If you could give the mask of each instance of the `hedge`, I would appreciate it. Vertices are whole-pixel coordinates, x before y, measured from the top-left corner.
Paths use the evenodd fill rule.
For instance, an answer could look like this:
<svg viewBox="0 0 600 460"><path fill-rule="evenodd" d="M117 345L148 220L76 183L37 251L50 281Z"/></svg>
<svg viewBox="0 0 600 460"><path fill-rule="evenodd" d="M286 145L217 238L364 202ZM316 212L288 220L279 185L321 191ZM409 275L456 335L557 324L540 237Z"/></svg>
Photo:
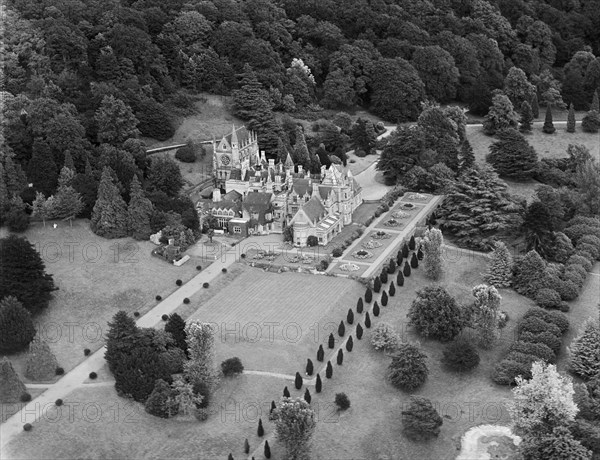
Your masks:
<svg viewBox="0 0 600 460"><path fill-rule="evenodd" d="M562 335L559 327L540 318L534 317L530 317L523 320L519 325L519 332L524 332L526 331L534 333L539 333L543 332L548 331L559 337Z"/></svg>
<svg viewBox="0 0 600 460"><path fill-rule="evenodd" d="M492 374L492 378L495 383L502 385L512 385L516 377L520 375L524 378L528 379L531 378L531 367L519 362L505 359L496 365Z"/></svg>
<svg viewBox="0 0 600 460"><path fill-rule="evenodd" d="M523 332L519 337L520 341L532 343L541 343L548 346L557 356L561 347L562 341L557 337L551 333L547 332L536 334L529 332Z"/></svg>
<svg viewBox="0 0 600 460"><path fill-rule="evenodd" d="M561 304L561 296L556 290L547 288L542 288L537 292L535 300L538 305L543 308L560 308Z"/></svg>
<svg viewBox="0 0 600 460"><path fill-rule="evenodd" d="M562 334L566 333L569 328L569 321L567 317L562 313L555 311L547 311L540 308L530 308L525 314L523 318L524 319L531 317L537 317L549 323L556 325L560 330Z"/></svg>
<svg viewBox="0 0 600 460"><path fill-rule="evenodd" d="M556 359L556 356L552 349L546 345L542 343L535 343L527 342L519 340L513 343L510 347L509 352L517 352L521 353L535 356L540 359L548 363L554 363Z"/></svg>

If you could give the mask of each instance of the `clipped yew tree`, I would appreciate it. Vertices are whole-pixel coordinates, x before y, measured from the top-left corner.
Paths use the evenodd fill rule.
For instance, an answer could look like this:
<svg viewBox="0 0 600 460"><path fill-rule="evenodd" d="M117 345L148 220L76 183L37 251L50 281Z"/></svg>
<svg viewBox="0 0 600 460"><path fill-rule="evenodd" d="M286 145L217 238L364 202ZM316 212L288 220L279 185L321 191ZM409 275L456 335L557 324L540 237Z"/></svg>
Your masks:
<svg viewBox="0 0 600 460"><path fill-rule="evenodd" d="M0 353L10 353L20 351L26 348L34 338L36 334L35 328L30 314L15 297L10 296L3 298L0 302Z"/></svg>
<svg viewBox="0 0 600 460"><path fill-rule="evenodd" d="M589 380L600 373L600 318L589 317L584 323L578 335L568 348L569 363L569 367L572 372L584 379Z"/></svg>
<svg viewBox="0 0 600 460"><path fill-rule="evenodd" d="M47 343L38 335L36 336L29 346L29 352L27 356L26 363L25 376L29 379L36 381L50 379L55 376L55 372L58 365L57 359Z"/></svg>
<svg viewBox="0 0 600 460"><path fill-rule="evenodd" d="M20 401L20 397L26 392L26 385L23 383L14 369L11 363L5 356L0 363L0 403L16 403Z"/></svg>
<svg viewBox="0 0 600 460"><path fill-rule="evenodd" d="M505 243L499 241L495 243L494 249L491 253L486 273L484 276L484 280L489 284L499 288L511 287L512 279L513 262L512 257Z"/></svg>
<svg viewBox="0 0 600 460"><path fill-rule="evenodd" d="M450 341L460 333L464 326L463 311L456 301L443 287L437 286L428 286L416 292L418 296L413 301L408 313L409 323L412 326L423 336L436 339L442 341Z"/></svg>
<svg viewBox="0 0 600 460"><path fill-rule="evenodd" d="M412 391L418 388L424 384L428 376L427 355L416 346L408 343L404 343L399 345L392 358L392 360L388 367L387 376L391 384L400 389L407 391Z"/></svg>
<svg viewBox="0 0 600 460"><path fill-rule="evenodd" d="M416 441L425 441L438 436L443 422L442 418L434 407L429 399L422 397L412 396L407 407L402 412L402 432L410 439Z"/></svg>

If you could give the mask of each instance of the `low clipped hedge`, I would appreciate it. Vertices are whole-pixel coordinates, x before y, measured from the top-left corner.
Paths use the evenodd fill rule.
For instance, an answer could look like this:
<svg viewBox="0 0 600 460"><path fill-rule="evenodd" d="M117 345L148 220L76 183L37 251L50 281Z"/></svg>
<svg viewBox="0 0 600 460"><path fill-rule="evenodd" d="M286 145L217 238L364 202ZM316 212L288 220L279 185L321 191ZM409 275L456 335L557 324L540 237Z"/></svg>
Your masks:
<svg viewBox="0 0 600 460"><path fill-rule="evenodd" d="M544 332L536 334L529 332L524 332L519 336L519 340L523 342L536 343L541 343L548 346L554 353L557 356L561 347L562 341L557 337L553 334L548 332Z"/></svg>
<svg viewBox="0 0 600 460"><path fill-rule="evenodd" d="M554 363L556 359L556 356L552 349L546 345L542 343L534 343L518 340L511 345L508 352L517 352L529 355L532 355L548 363Z"/></svg>
<svg viewBox="0 0 600 460"><path fill-rule="evenodd" d="M542 319L538 317L528 317L521 321L519 325L519 333L524 332L540 333L547 331L552 333L559 337L562 335L560 330L557 326Z"/></svg>
<svg viewBox="0 0 600 460"><path fill-rule="evenodd" d="M515 383L515 378L519 375L526 379L531 378L531 365L527 365L517 361L505 359L496 365L492 373L492 380L499 385L511 385Z"/></svg>

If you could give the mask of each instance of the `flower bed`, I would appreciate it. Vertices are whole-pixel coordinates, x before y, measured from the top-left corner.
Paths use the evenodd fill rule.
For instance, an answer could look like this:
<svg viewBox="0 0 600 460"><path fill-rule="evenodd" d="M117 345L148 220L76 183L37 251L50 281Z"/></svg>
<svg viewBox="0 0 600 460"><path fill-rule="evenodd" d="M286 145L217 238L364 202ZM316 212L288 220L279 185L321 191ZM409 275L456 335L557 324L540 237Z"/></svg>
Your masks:
<svg viewBox="0 0 600 460"><path fill-rule="evenodd" d="M407 196L408 199L413 200L422 200L424 201L429 199L429 196L427 195L422 194L418 193L412 193Z"/></svg>
<svg viewBox="0 0 600 460"><path fill-rule="evenodd" d="M250 258L257 260L262 260L273 261L277 258L278 254L274 252L258 251L255 255Z"/></svg>
<svg viewBox="0 0 600 460"><path fill-rule="evenodd" d="M384 225L390 227L396 227L400 225L400 222L397 220L393 218L384 222Z"/></svg>
<svg viewBox="0 0 600 460"><path fill-rule="evenodd" d="M383 243L371 239L366 242L362 243L361 247L362 246L365 249L374 249L383 246Z"/></svg>
<svg viewBox="0 0 600 460"><path fill-rule="evenodd" d="M359 250L352 253L352 256L357 259L367 259L372 257L373 255L373 253L369 251L363 250Z"/></svg>
<svg viewBox="0 0 600 460"><path fill-rule="evenodd" d="M415 209L415 205L411 203L403 203L401 206L401 208L407 210L407 211L411 211L411 210Z"/></svg>
<svg viewBox="0 0 600 460"><path fill-rule="evenodd" d="M379 239L387 239L391 238L391 236L390 234L385 232L386 231L377 231L376 233L371 235L371 238L376 240Z"/></svg>
<svg viewBox="0 0 600 460"><path fill-rule="evenodd" d="M409 217L409 215L407 212L401 211L397 211L393 213L392 214L392 218L397 219L403 219Z"/></svg>
<svg viewBox="0 0 600 460"><path fill-rule="evenodd" d="M339 269L343 271L350 271L350 272L354 271L358 271L360 268L358 265L350 263L346 263L339 266Z"/></svg>

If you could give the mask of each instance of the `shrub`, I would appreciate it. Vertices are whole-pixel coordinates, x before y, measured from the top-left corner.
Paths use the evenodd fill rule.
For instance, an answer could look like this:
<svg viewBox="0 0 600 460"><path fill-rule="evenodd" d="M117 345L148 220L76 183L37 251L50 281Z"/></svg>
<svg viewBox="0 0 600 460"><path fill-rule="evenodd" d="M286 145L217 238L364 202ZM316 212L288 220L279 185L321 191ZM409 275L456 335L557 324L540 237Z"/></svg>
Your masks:
<svg viewBox="0 0 600 460"><path fill-rule="evenodd" d="M388 281L388 275L387 271L384 266L384 268L380 274L379 276L380 282L381 280L382 285L387 283Z"/></svg>
<svg viewBox="0 0 600 460"><path fill-rule="evenodd" d="M318 349L317 354L317 361L322 362L324 359L324 352L323 345L321 344Z"/></svg>
<svg viewBox="0 0 600 460"><path fill-rule="evenodd" d="M579 289L577 284L572 281L568 280L559 280L559 282L555 287L560 296L562 301L570 301L575 299L578 297Z"/></svg>
<svg viewBox="0 0 600 460"><path fill-rule="evenodd" d="M453 371L460 372L464 372L469 371L477 367L480 361L480 358L476 348L471 342L463 339L456 339L447 346L444 351L442 361L445 367Z"/></svg>
<svg viewBox="0 0 600 460"><path fill-rule="evenodd" d="M299 390L302 388L303 384L303 379L299 372L296 372L295 379L295 387L298 391Z"/></svg>
<svg viewBox="0 0 600 460"><path fill-rule="evenodd" d="M63 368L61 367L57 367L55 371L55 374L58 376L64 375L64 371L65 372Z"/></svg>
<svg viewBox="0 0 600 460"><path fill-rule="evenodd" d="M526 379L531 378L531 365L527 365L522 363L505 359L498 363L495 367L492 374L492 380L499 385L511 385L515 383L515 379L517 376L521 376Z"/></svg>
<svg viewBox="0 0 600 460"><path fill-rule="evenodd" d="M371 303L373 295L372 291L370 287L367 287L365 294L365 302L367 303Z"/></svg>
<svg viewBox="0 0 600 460"><path fill-rule="evenodd" d="M399 270L397 277L396 284L399 286L397 287L402 287L404 284L404 276L402 272L400 271Z"/></svg>
<svg viewBox="0 0 600 460"><path fill-rule="evenodd" d="M411 257L411 259L410 264L411 268L418 268L419 262L418 264L418 259L415 253L413 253Z"/></svg>
<svg viewBox="0 0 600 460"><path fill-rule="evenodd" d="M546 345L542 343L533 343L519 340L511 344L509 351L512 352L517 352L525 354L534 356L548 363L552 363L556 361L556 356L552 349Z"/></svg>
<svg viewBox="0 0 600 460"><path fill-rule="evenodd" d="M596 375L600 374L600 323L598 319L589 317L584 323L578 335L568 348L569 360L569 366L572 372L585 379L590 379Z"/></svg>
<svg viewBox="0 0 600 460"><path fill-rule="evenodd" d="M561 304L561 298L559 293L553 289L543 288L538 291L535 298L537 305L543 308L560 308Z"/></svg>
<svg viewBox="0 0 600 460"><path fill-rule="evenodd" d="M499 311L498 314L498 328L501 329L505 327L509 320L509 316L507 312L503 311Z"/></svg>
<svg viewBox="0 0 600 460"><path fill-rule="evenodd" d="M341 257L343 253L343 251L341 248L337 247L332 250L332 257Z"/></svg>
<svg viewBox="0 0 600 460"><path fill-rule="evenodd" d="M243 373L244 367L241 361L238 357L233 357L228 359L227 359L221 363L221 368L223 375L227 377Z"/></svg>
<svg viewBox="0 0 600 460"><path fill-rule="evenodd" d="M173 400L175 392L167 382L162 379L158 379L155 383L153 390L146 401L144 407L146 412L157 417L165 418L169 418L177 412L176 405Z"/></svg>
<svg viewBox="0 0 600 460"><path fill-rule="evenodd" d="M162 300L162 296L160 295L156 295L155 298L156 301L160 301Z"/></svg>
<svg viewBox="0 0 600 460"><path fill-rule="evenodd" d="M308 236L306 244L310 247L314 247L318 245L318 239L316 236L312 235L311 235L309 236Z"/></svg>
<svg viewBox="0 0 600 460"><path fill-rule="evenodd" d="M84 356L89 356L91 352L91 350L87 348L85 349L84 350Z"/></svg>
<svg viewBox="0 0 600 460"><path fill-rule="evenodd" d="M260 437L264 436L264 428L262 423L262 419L259 418L259 421L257 429L257 436Z"/></svg>
<svg viewBox="0 0 600 460"><path fill-rule="evenodd" d="M593 133L597 133L600 129L600 114L594 110L588 112L583 118L581 124L583 132Z"/></svg>
<svg viewBox="0 0 600 460"><path fill-rule="evenodd" d="M92 380L97 378L97 374L96 372L92 372L89 374L89 378L92 379Z"/></svg>
<svg viewBox="0 0 600 460"><path fill-rule="evenodd" d="M443 423L442 418L432 404L430 400L422 397L411 397L408 407L402 411L402 432L410 439L416 441L426 440L438 436L440 432L440 428Z"/></svg>
<svg viewBox="0 0 600 460"><path fill-rule="evenodd" d="M376 317L378 317L380 313L380 308L376 300L373 307L373 315Z"/></svg>
<svg viewBox="0 0 600 460"><path fill-rule="evenodd" d="M388 302L388 296L385 290L382 292L381 301L382 306L387 306Z"/></svg>
<svg viewBox="0 0 600 460"><path fill-rule="evenodd" d="M63 405L63 401L62 399L58 399L55 401L55 405L60 407L61 406Z"/></svg>
<svg viewBox="0 0 600 460"><path fill-rule="evenodd" d="M196 156L195 147L192 143L188 143L185 146L178 148L175 154L175 158L180 161L186 163L192 163L196 161Z"/></svg>
<svg viewBox="0 0 600 460"><path fill-rule="evenodd" d="M32 341L35 337L36 333L31 314L14 296L8 296L0 301L0 353L10 353L20 351L26 348Z"/></svg>
<svg viewBox="0 0 600 460"><path fill-rule="evenodd" d="M548 332L544 332L536 334L529 332L524 332L519 335L519 340L524 342L535 343L541 343L547 345L557 356L558 354L562 343L561 339L557 337L553 334Z"/></svg>
<svg viewBox="0 0 600 460"><path fill-rule="evenodd" d="M362 314L363 312L364 307L363 300L362 298L359 298L357 302L357 313Z"/></svg>
<svg viewBox="0 0 600 460"><path fill-rule="evenodd" d="M197 265L196 268L197 271L201 271L202 269L203 268L199 265ZM245 256L243 253L242 256Z"/></svg>
<svg viewBox="0 0 600 460"><path fill-rule="evenodd" d="M358 323L356 329L356 335L358 340L361 340L363 335L364 330L363 329L360 323Z"/></svg>
<svg viewBox="0 0 600 460"><path fill-rule="evenodd" d="M23 425L24 432L25 431L31 431L32 427L33 426L29 423L27 423Z"/></svg>
<svg viewBox="0 0 600 460"><path fill-rule="evenodd" d="M224 272L224 274L227 273L227 269L226 268L221 268L223 269L221 270L223 274Z"/></svg>
<svg viewBox="0 0 600 460"><path fill-rule="evenodd" d="M389 292L389 296L394 296L396 291L395 286L393 280L390 284Z"/></svg>
<svg viewBox="0 0 600 460"><path fill-rule="evenodd" d="M316 380L315 389L316 393L320 393L322 389L322 380L319 373L318 375L317 373Z"/></svg>
<svg viewBox="0 0 600 460"><path fill-rule="evenodd" d="M411 269L410 265L408 261L406 261L404 265L403 272L404 277L410 277L411 273Z"/></svg>
<svg viewBox="0 0 600 460"><path fill-rule="evenodd" d="M423 336L437 339L441 341L450 341L459 334L464 326L463 314L455 299L443 288L439 286L429 286L417 291L417 298L413 301L408 313L409 323Z"/></svg>
<svg viewBox="0 0 600 460"><path fill-rule="evenodd" d="M332 377L333 369L333 368L330 361L328 361L326 369L326 378L330 379Z"/></svg>
<svg viewBox="0 0 600 460"><path fill-rule="evenodd" d="M592 270L592 264L589 259L583 256L576 253L570 257L569 258L566 263L567 269L571 266L575 265L579 265L584 268L584 269L586 273Z"/></svg>
<svg viewBox="0 0 600 460"><path fill-rule="evenodd" d="M341 348L338 350L337 357L337 364L342 366L344 357L343 351Z"/></svg>
<svg viewBox="0 0 600 460"><path fill-rule="evenodd" d="M310 392L308 388L306 388L305 391L304 395L304 399L309 405L311 402L312 398L310 394Z"/></svg>
<svg viewBox="0 0 600 460"><path fill-rule="evenodd" d="M337 406L339 411L340 410L347 410L350 406L351 405L350 401L348 397L345 393L336 393L335 398L335 403Z"/></svg>
<svg viewBox="0 0 600 460"><path fill-rule="evenodd" d="M398 388L409 391L415 390L425 383L428 375L427 357L418 347L406 343L399 346L388 368L388 378L392 384Z"/></svg>
<svg viewBox="0 0 600 460"><path fill-rule="evenodd" d="M314 371L314 367L313 363L311 359L307 359L306 370L306 374L310 376L312 375Z"/></svg>
<svg viewBox="0 0 600 460"><path fill-rule="evenodd" d="M181 279L177 279L176 281L176 285L179 286L181 286L183 283Z"/></svg>
<svg viewBox="0 0 600 460"><path fill-rule="evenodd" d="M519 325L519 332L524 332L526 331L534 333L540 333L546 331L550 332L559 337L562 335L559 328L553 324L547 322L539 318L534 317L530 317L523 320Z"/></svg>
<svg viewBox="0 0 600 460"><path fill-rule="evenodd" d="M380 321L371 333L371 344L377 351L392 351L397 349L401 339L394 329L392 325Z"/></svg>
<svg viewBox="0 0 600 460"><path fill-rule="evenodd" d="M338 327L338 335L341 337L343 337L345 333L345 326L343 321L340 321L340 323Z"/></svg>
<svg viewBox="0 0 600 460"><path fill-rule="evenodd" d="M204 282L203 284L203 288L207 289L208 287L209 289L209 284L208 282Z"/></svg>
<svg viewBox="0 0 600 460"><path fill-rule="evenodd" d="M411 235L411 237L408 244L408 247L411 251L415 249L416 245L416 243L414 235Z"/></svg>
<svg viewBox="0 0 600 460"><path fill-rule="evenodd" d="M270 447L268 441L265 441L264 450L263 455L264 453L265 458L270 459L271 457L271 452Z"/></svg>
<svg viewBox="0 0 600 460"><path fill-rule="evenodd" d="M365 319L365 326L366 328L370 328L371 326L371 322L369 312L366 312Z"/></svg>
<svg viewBox="0 0 600 460"><path fill-rule="evenodd" d="M161 317L162 320L164 321L168 321L169 317L167 314L163 314Z"/></svg>
<svg viewBox="0 0 600 460"><path fill-rule="evenodd" d="M373 290L375 293L379 293L381 289L381 284L382 284L380 279L377 275L374 280L374 285Z"/></svg>
<svg viewBox="0 0 600 460"><path fill-rule="evenodd" d="M133 313L133 316L137 318L138 317L140 316L140 313L136 311L136 312Z"/></svg>
<svg viewBox="0 0 600 460"><path fill-rule="evenodd" d="M352 310L353 309L349 309L347 315L347 320L348 324L352 325L354 321L354 314Z"/></svg>
<svg viewBox="0 0 600 460"><path fill-rule="evenodd" d="M388 274L394 274L396 269L396 264L394 260L393 259L389 261L389 266L388 264L387 270Z"/></svg>
<svg viewBox="0 0 600 460"><path fill-rule="evenodd" d="M283 396L289 398L290 396L290 394L287 386L286 386L283 391Z"/></svg>
<svg viewBox="0 0 600 460"><path fill-rule="evenodd" d="M328 339L328 347L329 349L333 349L335 345L335 339L332 332L329 336Z"/></svg>
<svg viewBox="0 0 600 460"><path fill-rule="evenodd" d="M24 392L20 397L20 401L24 403L31 401L32 398L30 393Z"/></svg>

